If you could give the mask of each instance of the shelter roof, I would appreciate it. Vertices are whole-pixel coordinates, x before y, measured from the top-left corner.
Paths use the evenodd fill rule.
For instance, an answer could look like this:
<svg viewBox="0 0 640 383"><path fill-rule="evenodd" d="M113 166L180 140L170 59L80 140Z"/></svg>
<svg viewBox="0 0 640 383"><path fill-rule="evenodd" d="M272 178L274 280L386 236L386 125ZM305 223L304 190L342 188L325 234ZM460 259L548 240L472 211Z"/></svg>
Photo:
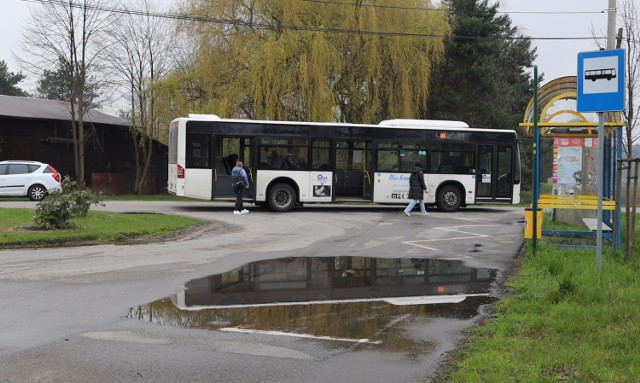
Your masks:
<svg viewBox="0 0 640 383"><path fill-rule="evenodd" d="M71 120L71 116L68 102L63 101L39 99L23 97L0 95L0 116L29 119L39 119L69 121ZM124 126L129 126L130 122L125 119L95 110L90 110L85 116L84 120L87 122Z"/></svg>
<svg viewBox="0 0 640 383"><path fill-rule="evenodd" d="M568 76L559 78L553 80L538 89L538 100L537 111L534 107L534 99L531 98L526 108L524 115L523 122L519 124L521 131L526 137L533 137L534 114L538 114L538 121L537 126L544 129L540 132L544 136L555 136L592 137L597 136L598 121L591 121L583 114L571 109L564 109L553 113L549 113L551 107L559 100L577 100L577 80L576 76ZM604 115L604 124L605 128L619 127L624 126L619 112L606 112ZM563 115L573 118L573 122L556 121L556 117Z"/></svg>

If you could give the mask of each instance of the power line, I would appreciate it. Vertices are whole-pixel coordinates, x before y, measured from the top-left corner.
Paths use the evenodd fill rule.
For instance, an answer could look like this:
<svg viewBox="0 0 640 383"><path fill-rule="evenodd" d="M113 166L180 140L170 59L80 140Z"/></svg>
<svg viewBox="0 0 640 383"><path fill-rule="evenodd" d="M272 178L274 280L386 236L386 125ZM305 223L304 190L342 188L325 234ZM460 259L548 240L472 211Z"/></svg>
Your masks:
<svg viewBox="0 0 640 383"><path fill-rule="evenodd" d="M497 13L506 14L533 14L550 15L595 14L605 14L606 10L601 10L599 11L496 11ZM362 7L386 9L414 10L435 11L439 11L448 12L448 9L427 7L410 7L396 6L373 4L361 4ZM306 2L326 4L337 5L353 6L353 3L325 0L301 0Z"/></svg>
<svg viewBox="0 0 640 383"><path fill-rule="evenodd" d="M599 11L499 11L496 13L509 14L529 14L550 15L569 15L592 14L605 14L606 10Z"/></svg>
<svg viewBox="0 0 640 383"><path fill-rule="evenodd" d="M447 13L448 9L437 8L417 7L390 6L390 5L365 4L361 4L362 7L372 8L389 9L412 10L437 11L443 11ZM306 2L336 5L354 6L354 4L352 3L341 2L325 0L301 0Z"/></svg>
<svg viewBox="0 0 640 383"><path fill-rule="evenodd" d="M608 11L607 10L593 11L496 11L497 13L506 14L529 14L552 15L568 15L591 14L604 14ZM386 9L413 10L448 12L450 10L443 8L417 7L411 7L371 4L361 4L362 7ZM300 0L303 1L313 3L353 6L355 4L351 3L323 0ZM45 4L43 3L57 3L61 5L70 5L63 0L20 0L25 2ZM73 4L73 1L71 7L81 7L84 5L78 4ZM105 7L89 6L87 8L98 8L109 9ZM113 9L114 11L118 11L117 9ZM118 10L121 11L128 11L126 10Z"/></svg>
<svg viewBox="0 0 640 383"><path fill-rule="evenodd" d="M575 40L592 40L606 37L589 36L583 37L578 36L574 37L542 37L520 36L472 36L433 34L382 31L372 31L352 29L336 28L328 28L288 25L281 25L275 26L268 24L247 22L242 20L219 19L203 16L188 15L176 13L165 13L116 8L94 5L88 5L76 3L72 1L68 2L64 0L20 0L25 2L56 5L69 6L73 8L86 8L91 10L122 14L178 20L179 21L189 21L227 25L244 26L261 30L285 30L330 33L334 33L390 37L433 38L456 39L464 40L501 38L511 40L541 40L552 41ZM304 0L307 1L322 1L320 0Z"/></svg>

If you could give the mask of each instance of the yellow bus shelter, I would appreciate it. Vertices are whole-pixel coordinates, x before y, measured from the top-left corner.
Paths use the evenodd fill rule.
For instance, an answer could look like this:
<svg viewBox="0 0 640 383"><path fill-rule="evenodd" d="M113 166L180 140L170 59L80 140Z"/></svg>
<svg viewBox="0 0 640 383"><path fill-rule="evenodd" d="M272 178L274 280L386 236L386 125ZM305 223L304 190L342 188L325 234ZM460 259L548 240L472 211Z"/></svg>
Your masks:
<svg viewBox="0 0 640 383"><path fill-rule="evenodd" d="M579 138L586 142L598 136L598 123L596 113L583 114L576 111L577 87L577 79L574 75L553 80L541 87L538 92L538 110L534 110L534 99L530 100L524 114L523 122L518 125L524 137L534 138L537 132L541 137L574 139ZM604 193L603 209L606 213L603 217L603 226L609 229L607 236L615 243L619 243L619 210L615 179L618 159L622 153L620 128L624 126L619 112L609 112L604 115L605 136ZM597 196L589 194L589 190L580 190L580 193L560 193L554 188L554 193L533 195L539 209L567 209L588 211L582 220L587 231L559 231L543 230L541 234L577 236L592 235L596 224L595 219L589 217L597 208ZM554 144L554 174L562 164L557 162L557 150ZM540 148L534 148L534 161L540 161ZM536 116L538 129L534 132L534 120ZM555 187L556 178L552 179ZM540 183L539 179L534 181Z"/></svg>

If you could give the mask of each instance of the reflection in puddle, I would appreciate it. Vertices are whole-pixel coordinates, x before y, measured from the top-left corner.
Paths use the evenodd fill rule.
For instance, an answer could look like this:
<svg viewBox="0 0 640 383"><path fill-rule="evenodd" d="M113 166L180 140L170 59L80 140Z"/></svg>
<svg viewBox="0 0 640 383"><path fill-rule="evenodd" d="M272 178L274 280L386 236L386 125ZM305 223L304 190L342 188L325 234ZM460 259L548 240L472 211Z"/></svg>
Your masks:
<svg viewBox="0 0 640 383"><path fill-rule="evenodd" d="M190 281L184 291L174 296L131 309L128 317L166 325L223 331L252 332L299 336L304 338L323 339L338 343L351 342L358 344L384 344L386 349L406 352L411 349L426 350L429 346L422 340L403 336L403 324L439 317L465 319L476 317L480 305L492 302L489 291L497 270L465 267L462 262L430 259L398 259L355 257L327 257L321 258L299 257L254 262L228 272Z"/></svg>

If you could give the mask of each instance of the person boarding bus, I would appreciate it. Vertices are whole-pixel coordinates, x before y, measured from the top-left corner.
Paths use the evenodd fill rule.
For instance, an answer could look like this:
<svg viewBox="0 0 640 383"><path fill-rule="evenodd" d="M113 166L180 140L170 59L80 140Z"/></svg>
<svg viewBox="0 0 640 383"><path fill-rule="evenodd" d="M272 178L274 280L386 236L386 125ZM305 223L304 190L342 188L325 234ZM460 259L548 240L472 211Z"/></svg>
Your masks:
<svg viewBox="0 0 640 383"><path fill-rule="evenodd" d="M248 177L246 172L242 161L237 161L234 168L232 170L232 188L235 195L235 204L234 213L236 215L249 213L249 210L243 208L243 203L244 191L249 185Z"/></svg>

